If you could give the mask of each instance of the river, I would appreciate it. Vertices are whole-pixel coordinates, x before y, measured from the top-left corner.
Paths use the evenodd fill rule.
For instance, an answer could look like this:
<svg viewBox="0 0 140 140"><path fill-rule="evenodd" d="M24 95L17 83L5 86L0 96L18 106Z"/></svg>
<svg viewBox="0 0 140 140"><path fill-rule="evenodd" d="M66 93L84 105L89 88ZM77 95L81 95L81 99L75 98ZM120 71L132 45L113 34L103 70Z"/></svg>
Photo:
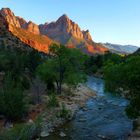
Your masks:
<svg viewBox="0 0 140 140"><path fill-rule="evenodd" d="M125 109L128 103L126 99L119 97L114 96L111 94L104 92L104 81L101 79L93 77L89 77L87 83L87 85L97 93L97 97L88 100L85 107L81 109L76 113L75 118L71 121L62 126L55 132L50 135L50 136L42 140L104 140L102 139L109 140L126 140L128 135L131 133L132 129L132 122L125 114ZM60 137L60 132L64 132L66 135L66 137Z"/></svg>

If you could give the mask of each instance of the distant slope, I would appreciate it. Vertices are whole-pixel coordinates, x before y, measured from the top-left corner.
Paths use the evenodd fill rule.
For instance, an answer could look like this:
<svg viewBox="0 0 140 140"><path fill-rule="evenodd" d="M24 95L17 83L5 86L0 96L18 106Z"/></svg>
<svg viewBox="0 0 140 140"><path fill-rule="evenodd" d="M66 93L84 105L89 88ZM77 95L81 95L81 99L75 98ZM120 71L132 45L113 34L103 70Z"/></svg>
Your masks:
<svg viewBox="0 0 140 140"><path fill-rule="evenodd" d="M139 47L138 46L128 45L123 45L115 44L107 43L102 44L111 51L117 53L126 54L130 54L135 52Z"/></svg>

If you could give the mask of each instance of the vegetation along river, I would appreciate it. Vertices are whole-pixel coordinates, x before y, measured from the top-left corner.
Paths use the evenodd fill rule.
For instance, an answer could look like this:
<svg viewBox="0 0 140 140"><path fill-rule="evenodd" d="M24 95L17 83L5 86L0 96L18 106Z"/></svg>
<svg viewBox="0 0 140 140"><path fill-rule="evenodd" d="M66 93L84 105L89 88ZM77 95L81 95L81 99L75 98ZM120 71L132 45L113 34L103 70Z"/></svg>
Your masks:
<svg viewBox="0 0 140 140"><path fill-rule="evenodd" d="M89 77L87 83L87 85L97 93L97 97L88 100L85 107L81 109L76 113L75 118L71 121L60 127L57 131L53 133L48 137L42 140L104 140L102 139L109 140L126 140L128 135L131 133L132 129L132 122L125 114L125 109L128 103L126 99L119 97L114 96L111 94L104 92L104 81L101 79L93 77ZM59 134L62 132L67 135L63 137L62 138Z"/></svg>

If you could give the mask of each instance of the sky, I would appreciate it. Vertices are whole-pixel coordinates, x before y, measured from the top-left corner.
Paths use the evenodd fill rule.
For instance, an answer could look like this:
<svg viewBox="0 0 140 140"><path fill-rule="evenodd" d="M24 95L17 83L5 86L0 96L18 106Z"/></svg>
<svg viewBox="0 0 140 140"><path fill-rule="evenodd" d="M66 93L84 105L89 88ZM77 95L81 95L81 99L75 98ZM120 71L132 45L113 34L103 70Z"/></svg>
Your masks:
<svg viewBox="0 0 140 140"><path fill-rule="evenodd" d="M0 0L0 8L7 7L11 9L15 14L16 15L22 17L26 20L28 21L30 20L38 24L54 21L64 14L65 14L71 19L79 25L82 30L90 29L89 30L90 32L94 41L97 42L108 42L118 44L126 45L128 44L140 46L140 0Z"/></svg>

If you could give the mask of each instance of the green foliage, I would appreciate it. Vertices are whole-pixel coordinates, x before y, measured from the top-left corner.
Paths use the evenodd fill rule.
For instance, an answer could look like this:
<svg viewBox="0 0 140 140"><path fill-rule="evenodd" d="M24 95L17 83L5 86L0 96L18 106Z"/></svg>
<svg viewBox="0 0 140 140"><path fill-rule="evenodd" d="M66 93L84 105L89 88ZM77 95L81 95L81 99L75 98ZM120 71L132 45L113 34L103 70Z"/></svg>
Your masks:
<svg viewBox="0 0 140 140"><path fill-rule="evenodd" d="M36 73L35 72L36 69L39 64L43 62L43 58L42 58L40 53L38 52L39 51L33 50L27 55L28 59L26 64L27 66L25 67L27 67L29 71L32 76L35 76Z"/></svg>
<svg viewBox="0 0 140 140"><path fill-rule="evenodd" d="M55 82L57 87L57 93L61 94L61 87L63 83L65 83L69 85L76 85L80 82L84 82L84 81L86 77L84 73L84 63L86 59L86 56L82 54L83 53L76 49L68 49L67 47L60 45L61 46L54 45L50 47L50 52L51 56L48 59L48 60L38 67L37 71L42 80L43 80L47 83L49 83L51 81L52 83Z"/></svg>
<svg viewBox="0 0 140 140"><path fill-rule="evenodd" d="M87 61L85 63L85 70L87 74L93 74L98 72L98 73L102 74L103 72L103 67L108 65L112 65L118 63L120 63L122 61L122 57L119 55L111 53L107 53L103 55L97 55L88 57Z"/></svg>
<svg viewBox="0 0 140 140"><path fill-rule="evenodd" d="M29 83L29 77L33 77L35 73L34 73L36 68L42 61L42 59L40 55L37 51L33 50L26 50L19 48L6 47L6 48L1 46L0 49L0 71L4 71L6 74L9 70L11 72L15 80L23 82L22 83L24 88L29 88L30 84Z"/></svg>
<svg viewBox="0 0 140 140"><path fill-rule="evenodd" d="M35 120L35 122L27 124L23 123L25 124L18 124L13 128L6 130L3 131L5 132L0 133L0 140L30 140L35 137L38 136L39 132L40 134L41 126L42 119L43 118L39 117Z"/></svg>
<svg viewBox="0 0 140 140"><path fill-rule="evenodd" d="M132 118L137 118L135 117L140 116L140 92L139 95L131 99L130 102L129 106L126 108L126 112L129 117Z"/></svg>
<svg viewBox="0 0 140 140"><path fill-rule="evenodd" d="M26 108L27 110L27 105L25 101L25 97L23 93L23 89L20 82L18 83L16 83L12 77L11 73L9 73L5 76L4 83L4 84L0 92L0 113L4 115L5 115L6 118L11 120L20 119L21 119L26 112L27 111Z"/></svg>
<svg viewBox="0 0 140 140"><path fill-rule="evenodd" d="M104 65L107 65L108 63L111 64L109 63L114 64L118 64L123 61L123 57L117 54L111 53L106 53L104 56Z"/></svg>
<svg viewBox="0 0 140 140"><path fill-rule="evenodd" d="M122 62L114 64L110 63L105 66L104 69L105 86L107 90L114 92L120 93L124 94L125 93L125 95L129 100L130 98L130 104L126 110L127 114L131 117L136 117L139 115L140 115L140 78L140 56L138 55L133 55L126 57ZM121 91L119 90L120 88L124 90ZM129 92L125 92L126 91L127 91Z"/></svg>
<svg viewBox="0 0 140 140"><path fill-rule="evenodd" d="M49 99L47 105L50 107L58 107L59 105L58 101L55 94L53 93L49 95Z"/></svg>

